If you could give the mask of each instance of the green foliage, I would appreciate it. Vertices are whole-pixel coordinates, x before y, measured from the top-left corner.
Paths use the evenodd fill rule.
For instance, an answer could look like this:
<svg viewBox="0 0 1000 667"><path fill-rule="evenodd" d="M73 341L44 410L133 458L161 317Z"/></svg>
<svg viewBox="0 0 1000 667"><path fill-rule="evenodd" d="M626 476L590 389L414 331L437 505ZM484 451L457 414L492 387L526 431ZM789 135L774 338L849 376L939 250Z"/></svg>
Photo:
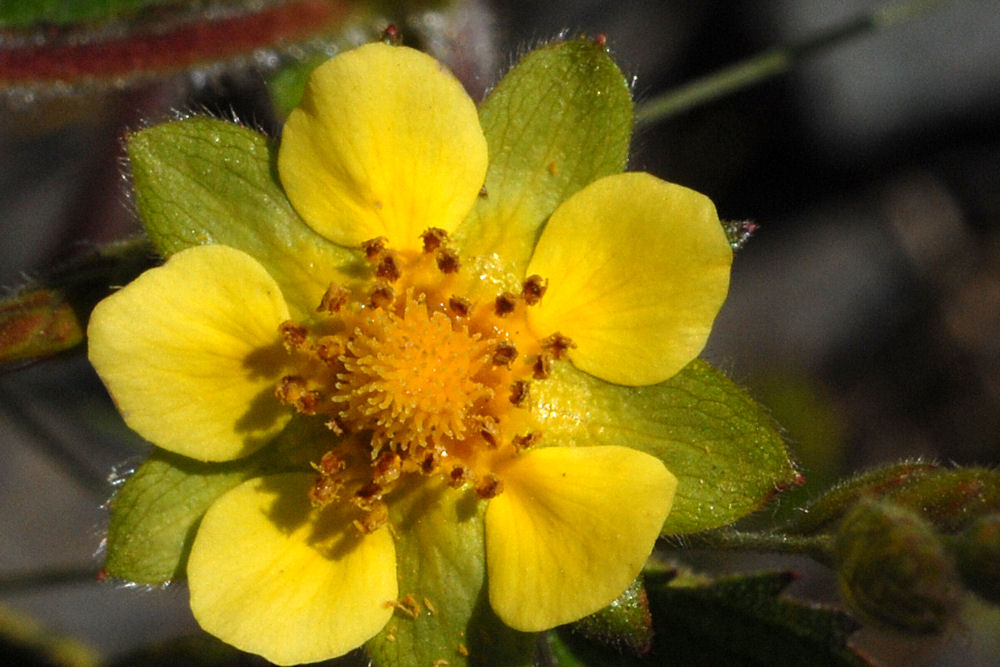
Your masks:
<svg viewBox="0 0 1000 667"><path fill-rule="evenodd" d="M660 570L647 573L646 583L653 622L653 645L649 653L642 657L618 652L562 631L549 635L550 663L563 667L669 665L677 667L704 667L730 665L769 667L773 665L801 665L839 667L864 667L870 664L847 645L847 638L858 626L842 612L786 598L780 594L796 576L791 572L779 572L731 576L715 579L690 573Z"/></svg>
<svg viewBox="0 0 1000 667"><path fill-rule="evenodd" d="M153 243L166 256L190 246L217 243L243 250L258 260L279 283L291 308L301 318L316 306L334 271L353 263L357 255L320 237L302 222L284 195L275 170L276 146L263 135L234 124L202 117L196 117L156 126L128 136L127 146L139 213Z"/></svg>
<svg viewBox="0 0 1000 667"><path fill-rule="evenodd" d="M696 360L668 382L648 387L628 387L609 384L578 371L566 363L553 366L553 382L540 383L532 396L543 419L546 443L569 445L624 445L658 456L680 481L674 503L663 529L665 534L691 533L726 525L755 510L779 489L797 483L797 474L790 461L783 442L766 412L728 378L704 361Z"/></svg>
<svg viewBox="0 0 1000 667"><path fill-rule="evenodd" d="M965 585L972 591L995 604L1000 604L1000 538L1000 514L992 514L978 518L961 534L955 544L955 551L959 572Z"/></svg>
<svg viewBox="0 0 1000 667"><path fill-rule="evenodd" d="M21 28L32 27L38 24L49 24L64 25L78 22L99 21L126 17L148 7L180 4L195 5L202 4L201 0L33 0L29 2L17 1L0 3L0 28Z"/></svg>
<svg viewBox="0 0 1000 667"><path fill-rule="evenodd" d="M650 651L653 635L652 622L647 595L641 575L614 601L606 608L571 625L572 630L582 636L612 648L630 652L636 655L641 655Z"/></svg>
<svg viewBox="0 0 1000 667"><path fill-rule="evenodd" d="M464 494L455 493L444 484L430 485L425 482L398 491L402 495L391 504L392 524L408 527L396 535L397 570L402 601L396 614L379 635L369 641L366 647L374 665L423 667L444 659L452 667L465 664L506 666L530 665L534 647L533 635L517 632L503 625L494 615L487 599L483 518L485 506L471 490Z"/></svg>
<svg viewBox="0 0 1000 667"><path fill-rule="evenodd" d="M480 106L480 121L488 143L489 165L483 194L464 226L457 233L457 242L465 256L495 252L505 259L505 270L521 276L530 257L539 229L559 204L575 192L600 177L623 171L632 131L632 102L626 79L601 45L581 39L550 44L527 55L508 73Z"/></svg>

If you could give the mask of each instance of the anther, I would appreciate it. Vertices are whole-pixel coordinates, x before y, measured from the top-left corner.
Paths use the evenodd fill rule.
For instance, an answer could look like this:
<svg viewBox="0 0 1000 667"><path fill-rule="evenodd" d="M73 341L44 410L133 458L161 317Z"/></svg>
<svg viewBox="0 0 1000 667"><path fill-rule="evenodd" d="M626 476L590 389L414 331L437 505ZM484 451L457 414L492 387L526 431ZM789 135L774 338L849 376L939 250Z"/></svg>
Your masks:
<svg viewBox="0 0 1000 667"><path fill-rule="evenodd" d="M377 284L370 296L370 305L375 308L383 308L391 304L395 296L395 292L391 286L387 284Z"/></svg>
<svg viewBox="0 0 1000 667"><path fill-rule="evenodd" d="M500 342L495 346L492 358L492 364L495 366L503 366L509 368L511 364L516 358L518 353L516 347L512 343L506 342Z"/></svg>
<svg viewBox="0 0 1000 667"><path fill-rule="evenodd" d="M532 306L538 303L547 290L548 281L543 279L538 275L531 275L523 283L522 295L526 304Z"/></svg>
<svg viewBox="0 0 1000 667"><path fill-rule="evenodd" d="M387 523L388 519L388 509L386 503L379 500L373 503L371 508L365 512L361 519L353 520L353 524L362 534L369 534L374 532Z"/></svg>
<svg viewBox="0 0 1000 667"><path fill-rule="evenodd" d="M467 317L473 305L469 300L461 297L452 296L448 302L448 306L452 313L459 317Z"/></svg>
<svg viewBox="0 0 1000 667"><path fill-rule="evenodd" d="M367 261L374 263L382 256L386 249L387 240L386 237L377 237L361 243L361 247L365 254Z"/></svg>
<svg viewBox="0 0 1000 667"><path fill-rule="evenodd" d="M352 499L352 503L357 507L365 511L371 511L375 504L381 500L383 492L383 487L373 480L356 491Z"/></svg>
<svg viewBox="0 0 1000 667"><path fill-rule="evenodd" d="M314 414L319 401L319 392L308 390L305 380L297 376L285 376L276 387L275 392L276 397L285 404L293 406L300 412L307 414Z"/></svg>
<svg viewBox="0 0 1000 667"><path fill-rule="evenodd" d="M452 488L460 488L473 479L473 474L469 469L461 465L454 466L449 474L448 483Z"/></svg>
<svg viewBox="0 0 1000 667"><path fill-rule="evenodd" d="M429 253L433 252L443 245L448 242L448 235L446 231L442 229L432 227L420 234L423 241L423 253Z"/></svg>
<svg viewBox="0 0 1000 667"><path fill-rule="evenodd" d="M338 357L345 352L345 347L343 342L338 336L328 335L320 338L316 341L315 348L316 355L325 362L329 363L337 361Z"/></svg>
<svg viewBox="0 0 1000 667"><path fill-rule="evenodd" d="M329 450L321 458L319 464L312 464L312 467L325 476L331 476L346 469L347 467L347 462L333 451Z"/></svg>
<svg viewBox="0 0 1000 667"><path fill-rule="evenodd" d="M495 314L499 317L505 317L514 311L517 301L518 296L510 292L505 292L496 297L495 301L494 310Z"/></svg>
<svg viewBox="0 0 1000 667"><path fill-rule="evenodd" d="M438 449L434 449L427 452L420 463L420 468L424 475L431 475L438 471L440 464L441 453Z"/></svg>
<svg viewBox="0 0 1000 667"><path fill-rule="evenodd" d="M525 435L519 435L514 437L512 442L516 450L522 451L534 446L541 440L541 434L537 432L531 432Z"/></svg>
<svg viewBox="0 0 1000 667"><path fill-rule="evenodd" d="M375 274L377 278L391 282L398 280L402 273L397 260L395 254L386 250L379 259L376 269Z"/></svg>
<svg viewBox="0 0 1000 667"><path fill-rule="evenodd" d="M476 491L480 498L485 499L493 498L499 495L503 490L503 481L493 473L489 473L480 479L476 486Z"/></svg>
<svg viewBox="0 0 1000 667"><path fill-rule="evenodd" d="M458 253L449 248L439 248L436 253L436 262L439 269L442 273L449 274L456 273L460 267L460 262Z"/></svg>
<svg viewBox="0 0 1000 667"><path fill-rule="evenodd" d="M331 282L328 288L321 299L320 303L316 310L322 312L334 313L339 311L350 299L350 291L346 288Z"/></svg>
<svg viewBox="0 0 1000 667"><path fill-rule="evenodd" d="M522 407L527 401L529 394L529 382L524 380L518 380L510 385L511 392L509 399L511 404L512 404L516 407Z"/></svg>
<svg viewBox="0 0 1000 667"><path fill-rule="evenodd" d="M343 485L342 481L326 476L320 476L308 492L308 497L313 507L322 508L338 499L339 492Z"/></svg>
<svg viewBox="0 0 1000 667"><path fill-rule="evenodd" d="M487 416L481 419L480 435L488 447L492 449L497 447L499 443L500 432L498 422L495 417Z"/></svg>
<svg viewBox="0 0 1000 667"><path fill-rule="evenodd" d="M384 487L389 485L396 481L401 475L401 457L396 453L390 450L384 450L378 457L373 465L373 481L378 484Z"/></svg>
<svg viewBox="0 0 1000 667"><path fill-rule="evenodd" d="M576 348L576 344L569 338L557 332L540 341L543 350L551 354L554 360L559 360L566 359L568 350Z"/></svg>
<svg viewBox="0 0 1000 667"><path fill-rule="evenodd" d="M308 334L307 328L291 320L287 320L279 325L279 332L282 337L284 346L287 351L291 352L295 350L301 349L306 345Z"/></svg>
<svg viewBox="0 0 1000 667"><path fill-rule="evenodd" d="M544 379L548 378L551 372L552 357L550 353L544 352L537 356L532 368L533 372L533 377L536 379Z"/></svg>

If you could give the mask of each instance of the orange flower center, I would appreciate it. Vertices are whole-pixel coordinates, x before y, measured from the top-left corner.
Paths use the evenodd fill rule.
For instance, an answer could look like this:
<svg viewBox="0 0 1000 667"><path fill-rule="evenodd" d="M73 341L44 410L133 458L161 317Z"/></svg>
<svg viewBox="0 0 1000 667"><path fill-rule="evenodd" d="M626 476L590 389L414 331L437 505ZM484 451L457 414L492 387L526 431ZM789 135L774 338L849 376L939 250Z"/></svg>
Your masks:
<svg viewBox="0 0 1000 667"><path fill-rule="evenodd" d="M520 293L500 292L493 301L476 303L458 294L460 263L441 229L424 232L424 252L405 256L388 249L380 238L361 246L373 268L371 279L353 289L332 283L319 305L320 320L308 326L290 321L281 324L281 333L298 373L284 377L276 391L278 398L304 414L324 417L329 428L343 438L315 466L320 475L310 494L314 504L321 506L346 496L363 512L356 524L361 531L372 532L384 523L388 515L383 499L405 474L439 475L455 488L473 484L481 497L488 498L502 492L502 481L494 472L498 463L537 443L541 435L532 429L529 406L530 383L548 376L552 361L563 358L572 342L557 334L541 341L531 336L524 311L542 298L547 284L537 275L526 280Z"/></svg>

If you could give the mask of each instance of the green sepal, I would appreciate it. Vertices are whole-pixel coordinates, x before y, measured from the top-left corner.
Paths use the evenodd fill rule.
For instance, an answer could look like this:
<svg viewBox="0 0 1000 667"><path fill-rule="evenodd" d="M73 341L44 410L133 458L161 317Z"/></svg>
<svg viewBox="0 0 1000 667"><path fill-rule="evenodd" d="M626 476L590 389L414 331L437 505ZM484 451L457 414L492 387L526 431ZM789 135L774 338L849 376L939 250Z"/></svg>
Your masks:
<svg viewBox="0 0 1000 667"><path fill-rule="evenodd" d="M669 381L654 386L630 387L610 384L579 371L567 363L554 364L551 379L531 384L532 396L544 444L580 446L595 445L622 445L658 456L679 481L673 506L663 528L664 535L696 532L726 525L754 511L779 489L798 483L798 475L788 456L785 445L767 413L741 389L705 361L695 360Z"/></svg>
<svg viewBox="0 0 1000 667"><path fill-rule="evenodd" d="M574 632L588 639L617 650L635 655L641 655L650 651L653 634L651 615L643 578L640 574L626 590L607 607L568 626Z"/></svg>
<svg viewBox="0 0 1000 667"><path fill-rule="evenodd" d="M654 648L649 657L654 661L669 658L670 664L679 665L737 664L742 665L802 665L840 667L868 667L870 663L846 644L849 636L858 625L841 611L781 596L782 591L798 577L792 572L780 571L712 579L688 573L647 573L647 586L654 623Z"/></svg>
<svg viewBox="0 0 1000 667"><path fill-rule="evenodd" d="M356 252L334 245L311 230L297 215L281 189L276 170L277 146L261 134L238 125L204 117L195 117L154 126L128 136L127 147L139 214L152 241L165 256L194 245L222 244L244 251L259 261L279 284L294 316L301 318L314 309L330 282L354 271L360 261Z"/></svg>
<svg viewBox="0 0 1000 667"><path fill-rule="evenodd" d="M184 578L188 554L202 516L219 496L252 477L294 470L309 470L309 461L318 461L323 451L331 446L329 431L318 421L294 419L271 444L249 457L224 463L205 463L157 449L128 479L110 502L111 515L106 546L105 572L112 577L136 583L158 584Z"/></svg>
<svg viewBox="0 0 1000 667"><path fill-rule="evenodd" d="M480 121L488 144L489 164L483 192L466 222L455 233L462 259L495 254L504 259L504 270L521 278L542 225L561 202L597 178L623 171L626 162L632 129L633 109L627 81L604 47L585 38L546 45L526 55L497 85L480 107Z"/></svg>
<svg viewBox="0 0 1000 667"><path fill-rule="evenodd" d="M944 533L956 533L981 516L1000 511L1000 471L978 468L964 468L946 469L934 464L916 462L896 464L862 473L833 487L809 505L792 520L778 528L779 532L794 535L811 535L834 532L836 525L861 499L885 499L916 512Z"/></svg>
<svg viewBox="0 0 1000 667"><path fill-rule="evenodd" d="M390 521L394 527L400 599L406 601L381 632L365 645L374 666L425 667L432 664L517 666L531 664L534 647L534 635L515 631L503 625L491 610L487 595L484 530L483 526L485 505L472 490L457 491L442 483L430 483L426 478L397 490L390 504Z"/></svg>

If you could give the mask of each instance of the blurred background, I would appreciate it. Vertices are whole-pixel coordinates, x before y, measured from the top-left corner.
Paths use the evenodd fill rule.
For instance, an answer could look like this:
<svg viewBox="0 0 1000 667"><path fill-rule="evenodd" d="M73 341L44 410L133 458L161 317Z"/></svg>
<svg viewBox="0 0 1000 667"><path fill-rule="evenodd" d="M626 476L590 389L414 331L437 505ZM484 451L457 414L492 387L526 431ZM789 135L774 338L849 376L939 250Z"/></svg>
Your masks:
<svg viewBox="0 0 1000 667"><path fill-rule="evenodd" d="M630 166L696 189L713 198L724 220L752 220L760 228L736 258L731 291L705 355L753 393L782 424L807 480L800 494L814 494L847 472L906 458L995 467L1000 460L1000 39L1000 2L969 0L940 3L935 11L837 45L798 63L789 73L637 129ZM0 590L3 604L112 656L195 629L182 585L147 591L94 581L113 483L141 461L145 446L125 432L79 348L43 363L20 363L0 374ZM280 122L268 99L267 74L289 57L302 58L307 47L261 48L178 71L29 85L12 77L19 32L0 33L0 222L0 286L12 289L101 243L138 233L121 164L123 132L185 112L202 110L276 132ZM390 15L401 22L407 43L416 42L450 62L474 95L481 95L520 54L563 33L606 34L614 57L633 80L636 103L774 47L803 41L882 4L864 1L774 0L723 2L518 0L506 2L469 1L405 12L398 3L375 7L335 38L311 36L308 48L331 51L373 38ZM977 619L967 619L959 633L918 641L867 632L855 639L888 664L951 664L956 655L976 656L969 664L1000 664L1000 640L977 634ZM822 573L817 585L803 591L822 596Z"/></svg>

